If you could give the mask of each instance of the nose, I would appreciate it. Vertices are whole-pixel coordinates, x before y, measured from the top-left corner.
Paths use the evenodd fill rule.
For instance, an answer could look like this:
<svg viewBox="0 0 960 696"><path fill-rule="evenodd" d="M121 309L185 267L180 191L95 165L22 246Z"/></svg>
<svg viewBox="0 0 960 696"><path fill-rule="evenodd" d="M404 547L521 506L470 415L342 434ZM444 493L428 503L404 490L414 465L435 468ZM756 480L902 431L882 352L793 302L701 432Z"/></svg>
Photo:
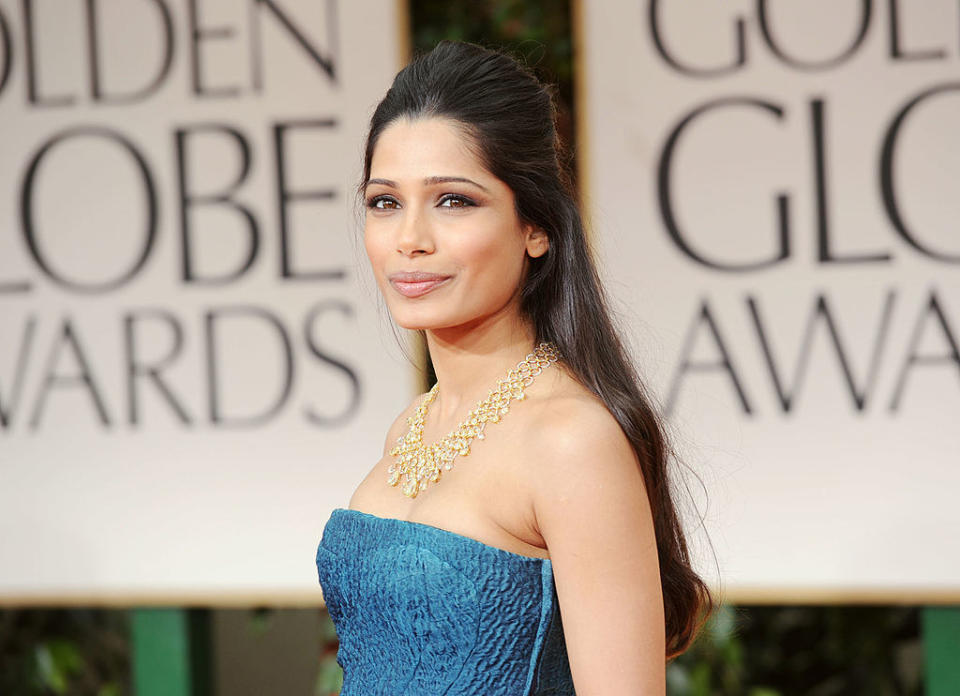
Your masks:
<svg viewBox="0 0 960 696"><path fill-rule="evenodd" d="M434 249L432 232L427 215L422 214L416 206L410 206L404 212L397 229L396 246L397 251L407 256L412 256L424 253L432 253Z"/></svg>

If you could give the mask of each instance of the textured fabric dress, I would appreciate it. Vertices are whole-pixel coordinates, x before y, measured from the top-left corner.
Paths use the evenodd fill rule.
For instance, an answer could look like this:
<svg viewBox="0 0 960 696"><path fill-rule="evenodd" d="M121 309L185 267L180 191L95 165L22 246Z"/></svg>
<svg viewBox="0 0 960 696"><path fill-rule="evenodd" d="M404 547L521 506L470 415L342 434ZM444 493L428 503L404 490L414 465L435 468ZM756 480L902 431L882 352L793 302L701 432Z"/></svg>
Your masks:
<svg viewBox="0 0 960 696"><path fill-rule="evenodd" d="M504 696L574 696L551 561L510 552L453 532L422 523L382 517L351 509L335 508L324 528L316 557L320 585L340 642L336 659L345 672L341 696L463 695Z"/></svg>

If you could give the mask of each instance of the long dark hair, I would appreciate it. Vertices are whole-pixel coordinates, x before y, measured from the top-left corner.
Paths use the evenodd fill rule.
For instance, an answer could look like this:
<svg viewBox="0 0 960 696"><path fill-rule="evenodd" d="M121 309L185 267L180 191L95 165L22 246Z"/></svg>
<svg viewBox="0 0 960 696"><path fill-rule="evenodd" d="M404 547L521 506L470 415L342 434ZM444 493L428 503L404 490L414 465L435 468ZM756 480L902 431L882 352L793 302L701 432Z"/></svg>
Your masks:
<svg viewBox="0 0 960 696"><path fill-rule="evenodd" d="M655 525L666 626L666 658L672 658L687 649L715 605L707 584L692 570L686 539L672 492L667 463L672 452L663 423L611 319L569 173L566 152L558 136L552 86L543 84L530 69L505 53L464 42L442 41L429 52L418 56L398 74L372 116L366 143L363 178L357 193L362 194L369 178L374 150L383 129L399 118L443 117L465 128L485 168L513 190L518 218L544 230L549 240L549 251L531 261L521 294L521 311L533 324L536 342L553 341L574 376L603 401L622 428L639 457Z"/></svg>

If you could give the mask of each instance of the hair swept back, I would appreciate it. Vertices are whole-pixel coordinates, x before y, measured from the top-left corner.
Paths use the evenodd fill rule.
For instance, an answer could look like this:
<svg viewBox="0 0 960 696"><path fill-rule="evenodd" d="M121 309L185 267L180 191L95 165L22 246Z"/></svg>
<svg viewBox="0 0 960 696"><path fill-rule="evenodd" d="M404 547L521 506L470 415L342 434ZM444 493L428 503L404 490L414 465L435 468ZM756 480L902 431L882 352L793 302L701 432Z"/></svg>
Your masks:
<svg viewBox="0 0 960 696"><path fill-rule="evenodd" d="M576 378L606 403L638 455L654 519L664 603L667 660L685 652L714 608L714 599L706 583L693 570L668 471L669 456L675 455L663 424L611 318L570 177L568 159L556 129L556 110L553 87L542 83L531 70L504 52L465 42L441 41L433 50L420 54L399 72L372 116L365 147L363 178L357 191L361 196L368 181L374 149L384 129L399 118L437 117L451 119L468 134L474 150L487 170L507 184L514 194L517 216L547 232L549 251L531 261L521 294L521 310L535 329L535 341L553 341Z"/></svg>

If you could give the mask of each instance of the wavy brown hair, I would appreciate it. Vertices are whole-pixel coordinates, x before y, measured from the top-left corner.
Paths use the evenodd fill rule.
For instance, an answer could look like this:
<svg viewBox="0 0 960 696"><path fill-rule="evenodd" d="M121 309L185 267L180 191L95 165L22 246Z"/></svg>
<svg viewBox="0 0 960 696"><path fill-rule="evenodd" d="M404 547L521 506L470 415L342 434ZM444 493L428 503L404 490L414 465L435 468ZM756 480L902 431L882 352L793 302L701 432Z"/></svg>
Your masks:
<svg viewBox="0 0 960 696"><path fill-rule="evenodd" d="M692 569L686 539L675 502L667 464L673 452L662 420L613 323L584 227L569 171L567 154L557 134L554 88L541 82L531 70L504 52L465 42L442 41L428 53L420 54L398 74L372 116L365 148L363 179L357 192L361 197L369 178L374 149L383 130L399 118L440 117L450 119L463 129L485 168L512 189L518 218L543 229L550 240L547 253L532 259L522 288L521 310L535 328L535 341L553 341L574 376L600 398L615 417L638 455L654 519L665 615L667 660L687 650L715 603L707 585Z"/></svg>

